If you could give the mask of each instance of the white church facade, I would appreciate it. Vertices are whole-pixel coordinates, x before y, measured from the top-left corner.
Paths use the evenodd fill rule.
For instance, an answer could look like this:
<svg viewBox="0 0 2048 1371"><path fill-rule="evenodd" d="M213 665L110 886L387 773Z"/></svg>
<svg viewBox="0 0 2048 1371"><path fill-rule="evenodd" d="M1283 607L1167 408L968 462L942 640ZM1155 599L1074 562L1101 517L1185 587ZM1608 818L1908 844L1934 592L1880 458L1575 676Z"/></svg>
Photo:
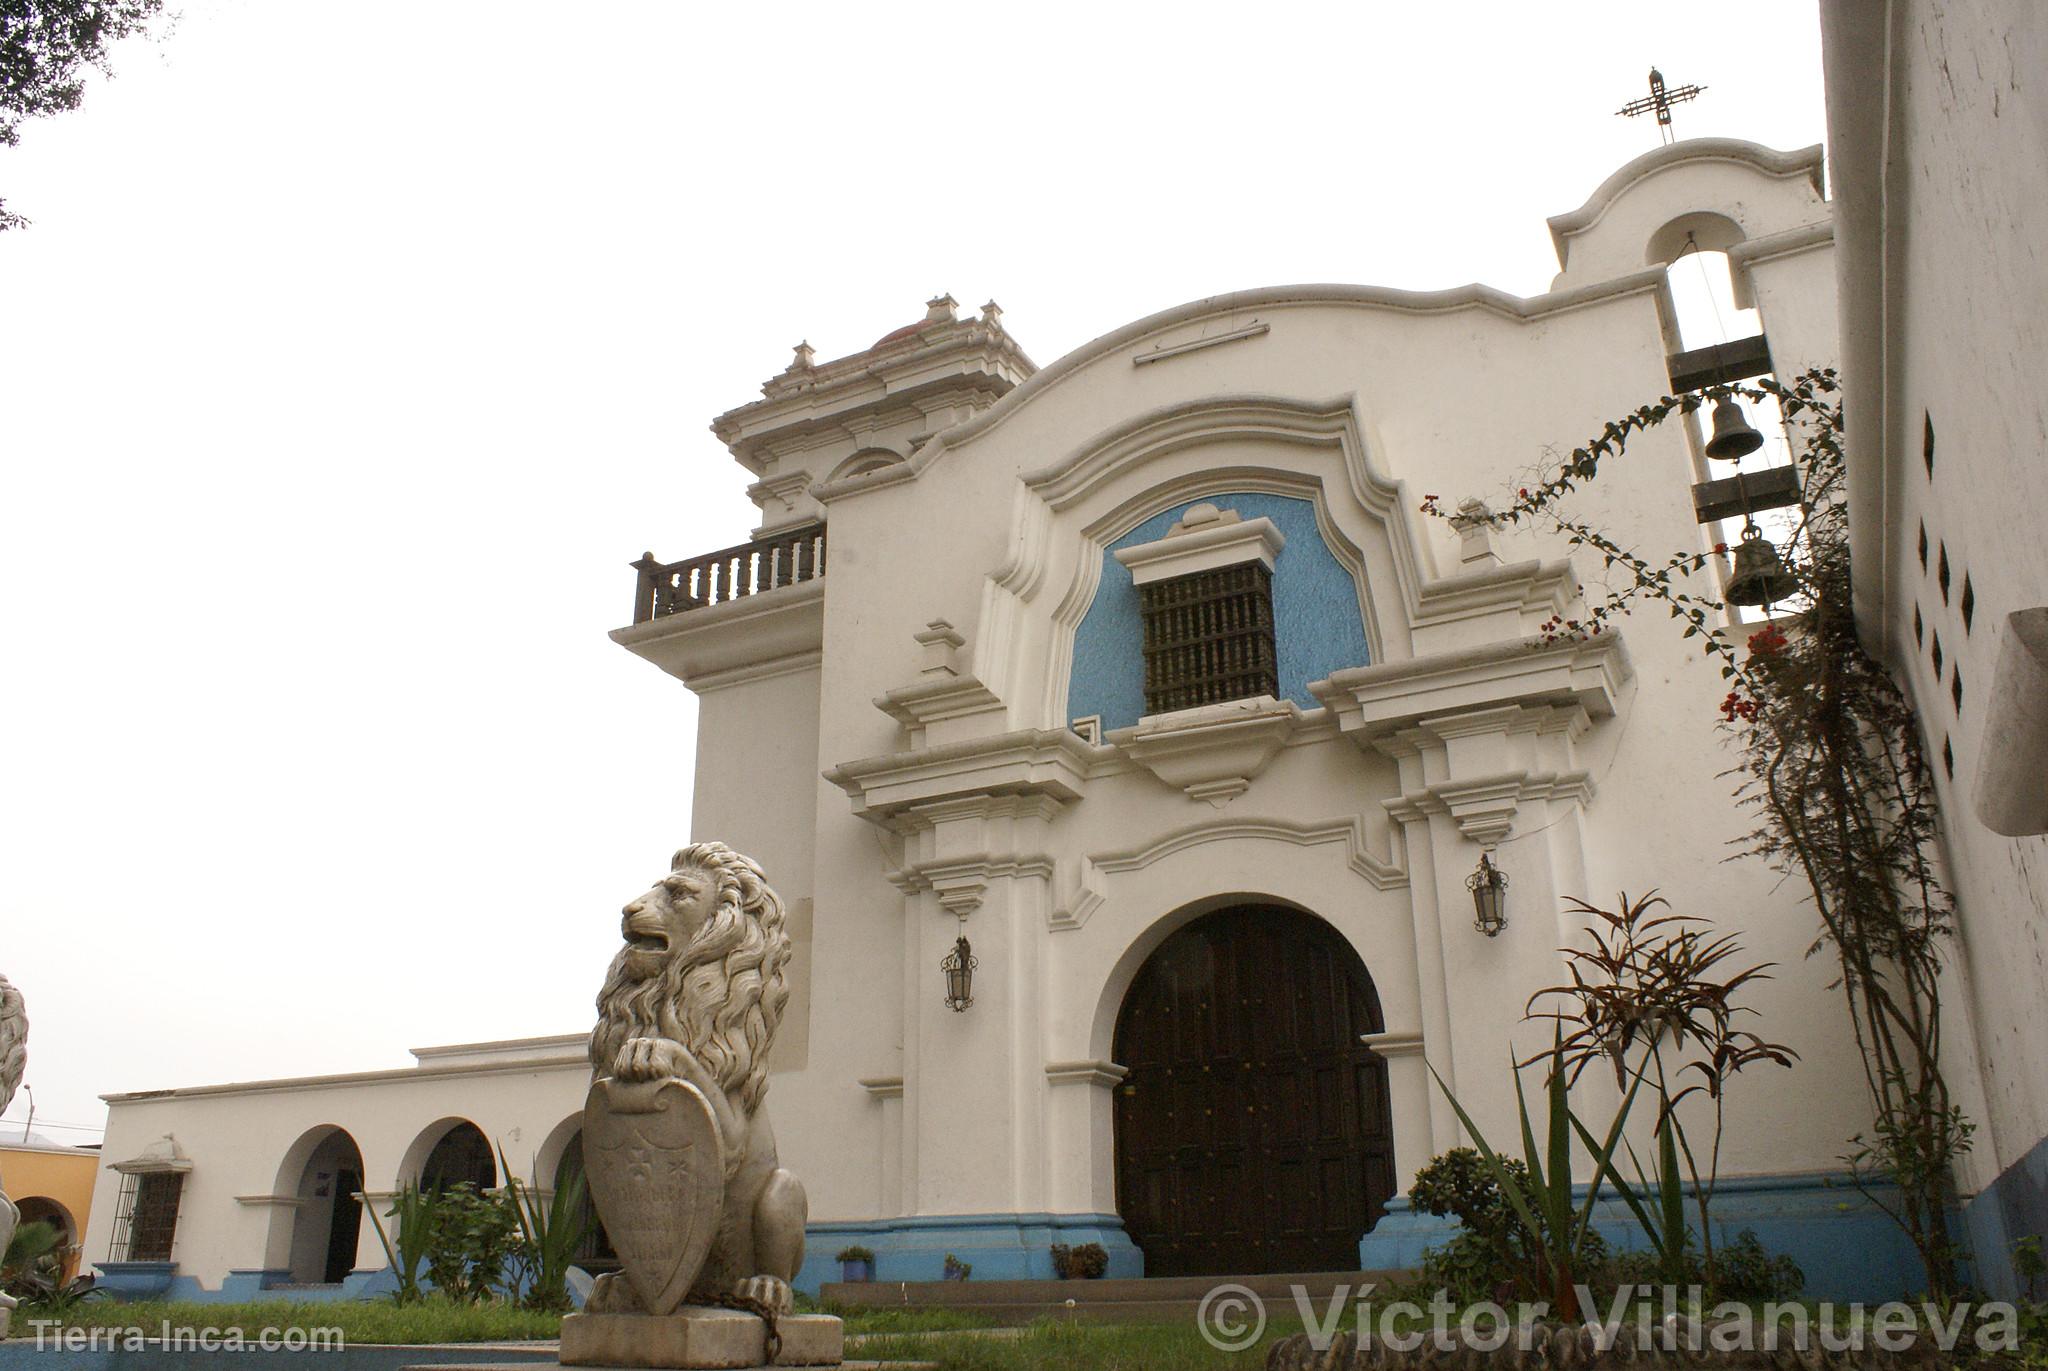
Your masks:
<svg viewBox="0 0 2048 1371"><path fill-rule="evenodd" d="M1038 369L989 306L968 317L946 296L860 354L822 362L807 350L713 427L750 475L762 521L744 545L677 563L642 561L633 624L611 635L699 698L692 832L755 856L787 902L796 950L769 1094L782 1156L811 1194L806 1289L832 1278L839 1246L871 1247L880 1280L936 1279L949 1253L986 1278L1051 1276L1051 1245L1102 1242L1118 1276L1405 1267L1447 1230L1400 1198L1419 1166L1465 1139L1432 1067L1494 1138L1515 1130L1508 1060L1548 1041L1523 1011L1583 935L1566 902L1655 889L1778 967L1752 1001L1798 1063L1740 1079L1730 1097L1719 1220L1799 1259L1814 1295L1880 1297L1917 1285L1914 1252L1880 1210L1841 1184L1839 1157L1870 1113L1846 1015L1796 889L1759 863L1725 860L1750 820L1728 800L1718 672L1658 614L1587 639L1544 631L1581 615L1584 565L1558 543L1427 517L1424 499L1500 498L1543 459L1729 355L1684 350L1665 269L1689 243L1724 252L1776 375L1838 364L1836 233L1818 146L1786 154L1731 140L1691 140L1637 158L1551 226L1562 270L1546 295L1306 285L1216 296L1136 321ZM405 1180L480 1172L492 1143L549 1177L573 1151L587 1068L574 1037L425 1050L404 1070L114 1096L86 1255L118 1289L229 1299L283 1286L344 1296L378 1288L383 1250L341 1197L352 1184L378 1204ZM1580 502L1625 541L1671 551L1711 549L1693 491L1710 476L1696 424L1651 431ZM1489 868L1506 876L1505 923L1477 928L1471 879ZM1579 1087L1596 1114L1607 1086L1589 1072ZM1972 1064L1963 1105L1987 1107Z"/></svg>

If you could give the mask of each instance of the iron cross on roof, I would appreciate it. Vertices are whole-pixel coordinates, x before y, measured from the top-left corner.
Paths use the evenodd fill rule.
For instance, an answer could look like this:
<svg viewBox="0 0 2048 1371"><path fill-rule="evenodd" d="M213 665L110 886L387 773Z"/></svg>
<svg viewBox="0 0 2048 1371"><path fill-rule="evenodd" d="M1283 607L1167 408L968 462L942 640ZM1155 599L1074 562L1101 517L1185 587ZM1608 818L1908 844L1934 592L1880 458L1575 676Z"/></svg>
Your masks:
<svg viewBox="0 0 2048 1371"><path fill-rule="evenodd" d="M1634 117L1648 113L1654 113L1663 143L1673 142L1671 106L1694 99L1704 91L1705 87L1690 84L1674 88L1668 87L1660 71L1653 66L1648 76L1649 94L1626 103L1616 114L1623 117Z"/></svg>

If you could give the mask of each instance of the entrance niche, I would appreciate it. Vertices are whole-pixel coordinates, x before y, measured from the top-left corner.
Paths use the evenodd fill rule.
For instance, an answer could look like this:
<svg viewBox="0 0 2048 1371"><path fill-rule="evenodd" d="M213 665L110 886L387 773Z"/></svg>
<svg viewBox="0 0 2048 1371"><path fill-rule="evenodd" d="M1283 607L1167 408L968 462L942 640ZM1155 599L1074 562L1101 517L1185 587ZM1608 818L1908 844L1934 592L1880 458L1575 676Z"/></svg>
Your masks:
<svg viewBox="0 0 2048 1371"><path fill-rule="evenodd" d="M291 1193L296 1202L289 1261L290 1279L295 1284L337 1284L354 1269L361 1226L362 1159L356 1143L344 1129L334 1128L312 1150Z"/></svg>
<svg viewBox="0 0 2048 1371"><path fill-rule="evenodd" d="M1114 1037L1114 1060L1130 1071L1115 1096L1117 1204L1130 1238L1143 1250L1148 1277L1355 1270L1360 1237L1377 1222L1395 1189L1386 1066L1359 1039L1384 1027L1377 995L1357 952L1327 923L1291 908L1246 904L1203 915L1168 937L1141 966L1121 1004Z"/></svg>
<svg viewBox="0 0 2048 1371"><path fill-rule="evenodd" d="M20 1197L17 1206L21 1228L37 1222L48 1224L55 1234L56 1242L51 1251L56 1258L62 1278L68 1279L74 1274L79 1240L77 1228L68 1209L56 1200L41 1196Z"/></svg>
<svg viewBox="0 0 2048 1371"><path fill-rule="evenodd" d="M469 1184L480 1194L497 1186L497 1169L490 1144L480 1129L468 1120L457 1120L435 1143L422 1164L419 1185L422 1190L445 1190L460 1184Z"/></svg>
<svg viewBox="0 0 2048 1371"><path fill-rule="evenodd" d="M593 1274L619 1270L620 1263L587 1187L587 1175L584 1171L583 1141L580 1129L566 1146L553 1178L556 1194L573 1175L585 1174L586 1183L578 1214L582 1226L583 1236L574 1256L574 1264Z"/></svg>

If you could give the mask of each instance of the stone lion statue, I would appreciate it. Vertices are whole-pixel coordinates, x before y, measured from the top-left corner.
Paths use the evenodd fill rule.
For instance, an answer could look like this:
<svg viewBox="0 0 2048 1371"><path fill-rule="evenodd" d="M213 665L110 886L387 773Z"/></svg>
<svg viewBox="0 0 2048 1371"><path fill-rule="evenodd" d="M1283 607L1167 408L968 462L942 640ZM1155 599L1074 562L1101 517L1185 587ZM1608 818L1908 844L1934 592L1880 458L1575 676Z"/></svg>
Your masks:
<svg viewBox="0 0 2048 1371"><path fill-rule="evenodd" d="M783 905L754 861L717 842L703 842L676 851L669 874L623 908L623 940L598 997L599 1022L590 1042L594 1077L634 1083L676 1076L699 1089L710 1106L723 1146L725 1192L718 1231L689 1295L692 1303L751 1303L785 1315L792 1305L791 1285L803 1260L807 1200L800 1182L780 1164L765 1105L768 1050L789 995L785 968L791 953ZM644 1308L630 1280L620 1273L600 1277L585 1308L594 1313L638 1313Z"/></svg>
<svg viewBox="0 0 2048 1371"><path fill-rule="evenodd" d="M25 1071L28 1022L21 993L0 975L0 1111L4 1111L19 1087ZM0 1190L0 1250L4 1250L11 1239L19 1221L19 1210ZM0 1291L0 1336L5 1336L11 1311L17 1301Z"/></svg>

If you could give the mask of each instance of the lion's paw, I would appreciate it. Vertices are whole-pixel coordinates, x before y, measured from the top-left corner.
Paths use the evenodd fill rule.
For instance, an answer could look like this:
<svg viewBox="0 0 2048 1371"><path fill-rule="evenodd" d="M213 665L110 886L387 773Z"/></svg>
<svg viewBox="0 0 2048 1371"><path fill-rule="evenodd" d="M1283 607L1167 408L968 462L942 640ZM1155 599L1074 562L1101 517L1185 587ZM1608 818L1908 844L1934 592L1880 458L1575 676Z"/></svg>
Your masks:
<svg viewBox="0 0 2048 1371"><path fill-rule="evenodd" d="M613 1272L598 1275L584 1306L584 1313L632 1313L643 1312L637 1291L623 1273Z"/></svg>
<svg viewBox="0 0 2048 1371"><path fill-rule="evenodd" d="M778 1318L790 1314L793 1308L793 1297L791 1288L787 1281L773 1275L761 1275L734 1282L733 1295L770 1309Z"/></svg>

